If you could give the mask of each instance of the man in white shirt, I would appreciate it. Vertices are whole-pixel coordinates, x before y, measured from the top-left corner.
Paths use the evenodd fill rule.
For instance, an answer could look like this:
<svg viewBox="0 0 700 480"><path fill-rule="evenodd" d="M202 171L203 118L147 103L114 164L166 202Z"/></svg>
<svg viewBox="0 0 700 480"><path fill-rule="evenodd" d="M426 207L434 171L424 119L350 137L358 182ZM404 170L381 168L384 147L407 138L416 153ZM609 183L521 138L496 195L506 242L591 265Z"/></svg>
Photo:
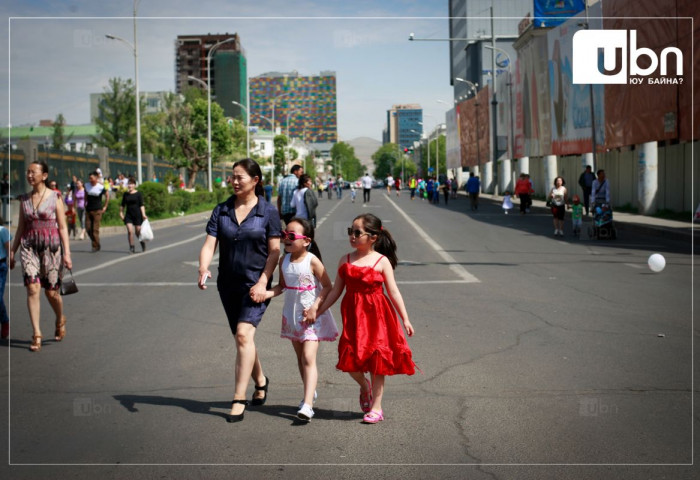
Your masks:
<svg viewBox="0 0 700 480"><path fill-rule="evenodd" d="M372 179L367 172L361 179L363 190L363 203L369 203L370 199L370 194L372 186Z"/></svg>

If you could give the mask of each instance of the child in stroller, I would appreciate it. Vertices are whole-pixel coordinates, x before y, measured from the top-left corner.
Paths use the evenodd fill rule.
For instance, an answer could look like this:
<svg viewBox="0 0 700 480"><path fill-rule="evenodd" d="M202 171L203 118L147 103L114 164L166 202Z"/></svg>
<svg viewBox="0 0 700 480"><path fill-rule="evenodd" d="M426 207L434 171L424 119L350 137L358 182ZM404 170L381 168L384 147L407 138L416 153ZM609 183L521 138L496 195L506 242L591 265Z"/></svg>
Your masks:
<svg viewBox="0 0 700 480"><path fill-rule="evenodd" d="M592 209L594 214L593 225L589 227L588 232L590 238L605 239L616 239L616 230L613 224L613 214L611 206L608 204L595 204Z"/></svg>

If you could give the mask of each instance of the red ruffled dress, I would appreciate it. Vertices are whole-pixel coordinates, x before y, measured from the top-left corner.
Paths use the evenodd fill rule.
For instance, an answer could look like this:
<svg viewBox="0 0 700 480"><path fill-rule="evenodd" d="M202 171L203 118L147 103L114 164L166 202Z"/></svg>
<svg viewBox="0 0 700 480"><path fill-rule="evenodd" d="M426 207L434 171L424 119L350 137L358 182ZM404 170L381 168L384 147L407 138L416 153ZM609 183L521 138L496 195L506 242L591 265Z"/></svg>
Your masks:
<svg viewBox="0 0 700 480"><path fill-rule="evenodd" d="M374 268L381 258L372 266L357 266L350 263L349 259L339 268L338 273L345 282L346 293L341 303L343 330L338 344L339 360L335 368L347 372L368 372L381 375L389 375L402 374L413 375L415 371L412 355L396 313L388 297L384 293L383 286L384 276Z"/></svg>

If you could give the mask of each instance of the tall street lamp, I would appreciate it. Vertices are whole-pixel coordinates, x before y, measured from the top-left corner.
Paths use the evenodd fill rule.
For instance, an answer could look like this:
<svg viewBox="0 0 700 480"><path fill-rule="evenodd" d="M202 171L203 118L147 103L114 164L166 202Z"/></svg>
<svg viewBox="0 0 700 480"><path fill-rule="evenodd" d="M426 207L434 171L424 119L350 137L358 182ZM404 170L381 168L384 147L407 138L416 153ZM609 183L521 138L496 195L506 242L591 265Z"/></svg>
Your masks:
<svg viewBox="0 0 700 480"><path fill-rule="evenodd" d="M250 158L250 139L249 135L250 131L250 116L248 112L248 108L236 101L232 101L232 104L236 105L245 110L247 122L246 123L246 141L247 157Z"/></svg>
<svg viewBox="0 0 700 480"><path fill-rule="evenodd" d="M207 61L207 87L208 109L208 191L213 192L212 183L212 158L211 125L211 62L213 54L218 47L222 45L236 40L235 36L218 42L209 48L206 59Z"/></svg>
<svg viewBox="0 0 700 480"><path fill-rule="evenodd" d="M497 47L488 45L484 45L484 47L501 53L505 56L507 60L508 78L507 86L509 87L509 96L510 130L510 136L509 155L511 159L514 157L514 134L513 111L512 88L513 83L512 79L511 60L509 54L504 49ZM495 82L495 75L494 77L494 84ZM494 63L495 65L495 58ZM495 72L495 66L494 69Z"/></svg>
<svg viewBox="0 0 700 480"><path fill-rule="evenodd" d="M137 31L137 24L136 20L138 3L139 0L134 0L133 17L134 44L120 37L108 34L104 36L109 39L121 41L132 49L134 58L135 78L136 118L137 155L137 181L139 185L142 183L142 163L141 140L140 115L140 99L138 73L138 54Z"/></svg>
<svg viewBox="0 0 700 480"><path fill-rule="evenodd" d="M275 125L275 109L276 101L281 98L291 95L291 91L287 93L283 94L277 96L272 99L272 122L273 138L275 134L276 136Z"/></svg>

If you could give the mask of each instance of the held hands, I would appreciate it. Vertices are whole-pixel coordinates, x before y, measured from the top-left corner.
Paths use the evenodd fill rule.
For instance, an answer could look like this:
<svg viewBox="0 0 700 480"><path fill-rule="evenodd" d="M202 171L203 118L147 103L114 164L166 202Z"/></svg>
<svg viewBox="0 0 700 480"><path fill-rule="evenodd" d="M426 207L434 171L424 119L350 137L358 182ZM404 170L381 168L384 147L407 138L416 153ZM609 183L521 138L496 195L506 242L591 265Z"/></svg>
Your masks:
<svg viewBox="0 0 700 480"><path fill-rule="evenodd" d="M317 316L317 310L318 310L316 306L312 306L303 310L303 321L306 323L311 324L315 323Z"/></svg>
<svg viewBox="0 0 700 480"><path fill-rule="evenodd" d="M265 301L267 297L267 290L266 285L261 285L257 282L250 290L249 294L252 300L256 303L261 303Z"/></svg>

